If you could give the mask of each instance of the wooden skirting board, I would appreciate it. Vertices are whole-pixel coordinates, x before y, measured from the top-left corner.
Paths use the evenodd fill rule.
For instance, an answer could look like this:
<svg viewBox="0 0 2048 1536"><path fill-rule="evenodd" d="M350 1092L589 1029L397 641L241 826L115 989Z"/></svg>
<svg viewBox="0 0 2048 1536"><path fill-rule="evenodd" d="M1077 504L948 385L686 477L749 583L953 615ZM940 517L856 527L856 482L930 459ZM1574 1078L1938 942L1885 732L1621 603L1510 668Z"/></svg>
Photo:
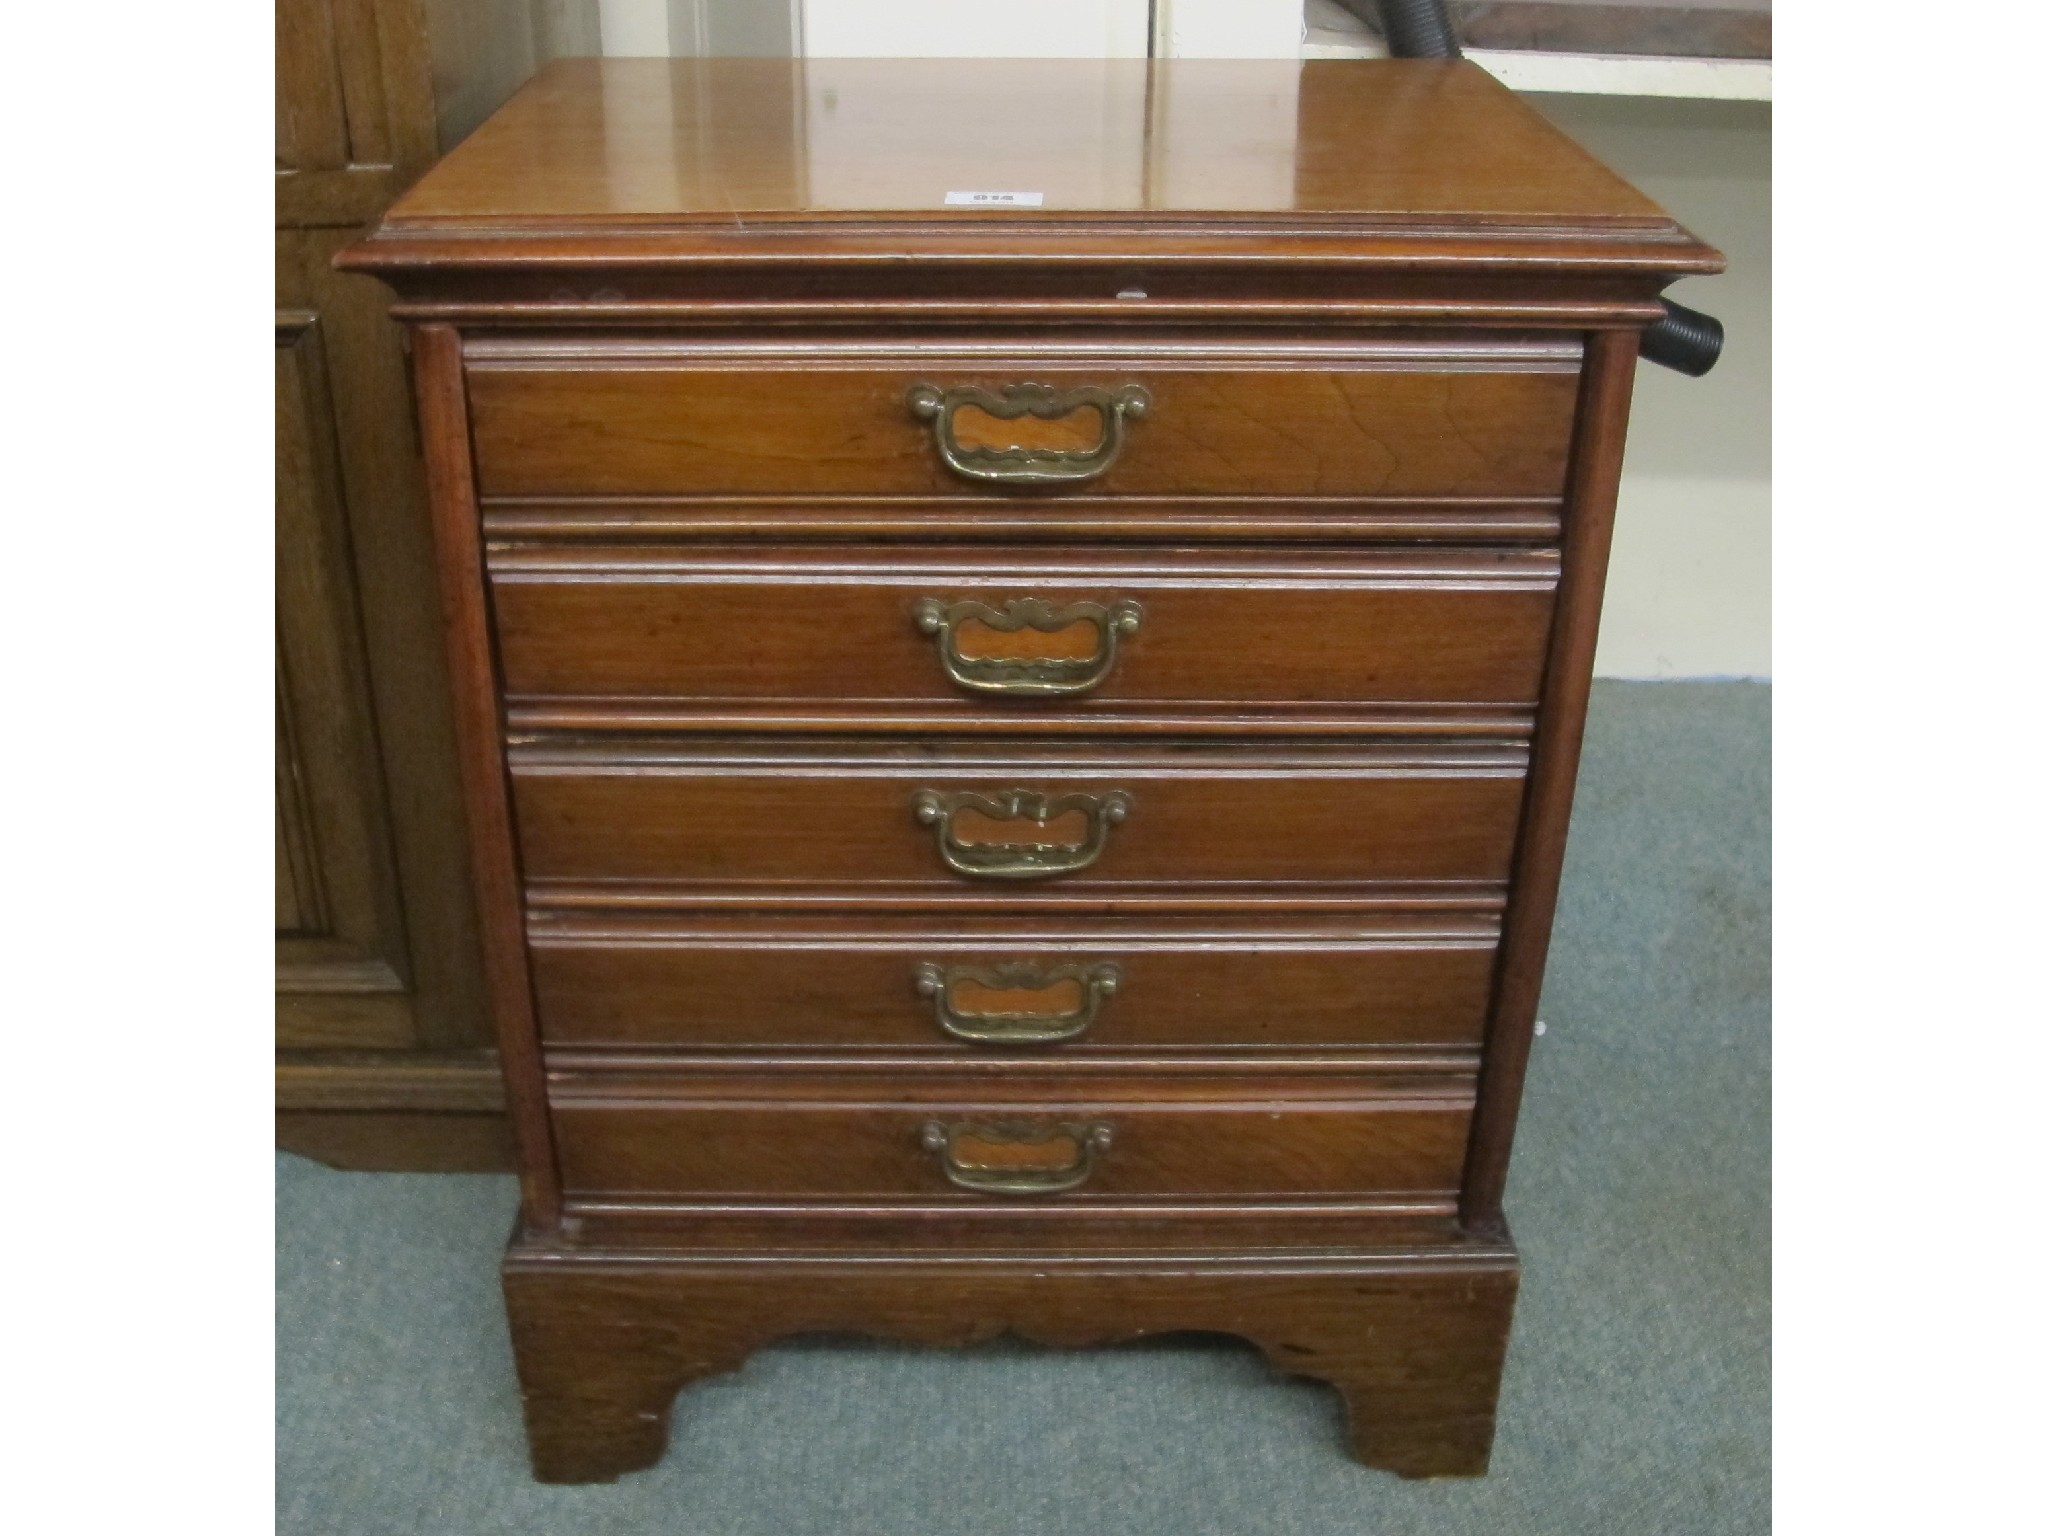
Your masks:
<svg viewBox="0 0 2048 1536"><path fill-rule="evenodd" d="M466 1053L459 1056L298 1060L280 1059L276 1072L276 1146L346 1171L497 1172L513 1168L513 1154L503 1111L503 1090L494 1053Z"/></svg>

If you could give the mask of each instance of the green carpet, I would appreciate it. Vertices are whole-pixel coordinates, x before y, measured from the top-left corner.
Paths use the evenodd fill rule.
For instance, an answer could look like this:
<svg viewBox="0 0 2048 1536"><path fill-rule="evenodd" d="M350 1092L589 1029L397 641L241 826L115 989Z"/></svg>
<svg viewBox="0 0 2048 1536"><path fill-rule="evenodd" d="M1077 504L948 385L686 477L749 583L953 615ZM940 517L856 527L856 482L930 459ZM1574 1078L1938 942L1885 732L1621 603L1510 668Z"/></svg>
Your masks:
<svg viewBox="0 0 2048 1536"><path fill-rule="evenodd" d="M1357 1466L1340 1451L1336 1394L1272 1372L1248 1345L1177 1337L1073 1355L1005 1345L936 1354L854 1340L803 1340L758 1353L743 1372L695 1385L678 1400L669 1454L657 1468L604 1487L548 1488L530 1482L494 1269L515 1201L509 1177L341 1174L286 1155L278 1163L278 1479L281 1533L689 1533L693 1536L1010 1536L1196 1536L1219 1532L1295 1536L1656 1536L1768 1529L1768 1147L1769 687L1750 683L1597 684L1551 965L1507 1207L1527 1266L1488 1479L1415 1484Z"/></svg>

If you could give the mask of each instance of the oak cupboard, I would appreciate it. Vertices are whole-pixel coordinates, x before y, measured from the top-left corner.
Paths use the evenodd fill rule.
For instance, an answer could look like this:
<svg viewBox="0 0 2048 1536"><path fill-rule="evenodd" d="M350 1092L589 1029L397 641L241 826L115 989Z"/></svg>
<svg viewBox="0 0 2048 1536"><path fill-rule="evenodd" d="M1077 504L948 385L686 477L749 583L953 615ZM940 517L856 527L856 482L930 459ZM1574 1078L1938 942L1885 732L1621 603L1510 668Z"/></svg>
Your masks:
<svg viewBox="0 0 2048 1536"><path fill-rule="evenodd" d="M389 294L372 280L335 271L331 259L373 226L393 199L552 55L596 51L595 0L278 0L276 7L276 1012L278 1145L353 1168L491 1168L511 1166L502 1095L484 997L437 624L432 549L401 327L387 317Z"/></svg>

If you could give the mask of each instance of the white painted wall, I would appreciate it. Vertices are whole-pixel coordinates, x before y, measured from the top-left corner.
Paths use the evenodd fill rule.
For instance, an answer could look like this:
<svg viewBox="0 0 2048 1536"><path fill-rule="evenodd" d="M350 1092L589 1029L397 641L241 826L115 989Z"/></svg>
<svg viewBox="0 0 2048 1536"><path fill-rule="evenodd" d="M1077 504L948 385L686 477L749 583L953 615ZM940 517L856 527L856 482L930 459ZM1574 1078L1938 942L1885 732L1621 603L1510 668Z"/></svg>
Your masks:
<svg viewBox="0 0 2048 1536"><path fill-rule="evenodd" d="M1716 315L1728 326L1728 346L1718 369L1699 381L1646 365L1639 376L1596 671L1622 677L1770 675L1770 107L1764 102L1549 93L1526 98L1585 146L1730 257L1727 275L1679 283L1672 296ZM714 19L723 7L795 4L793 26L810 55L1143 57L1149 48L1157 56L1296 57L1304 45L1302 0L937 0L601 0L604 49L609 54L693 52L711 27L670 21L684 3ZM1218 145L1216 164L1228 164L1229 146Z"/></svg>
<svg viewBox="0 0 2048 1536"><path fill-rule="evenodd" d="M1728 257L1726 274L1675 283L1669 296L1717 316L1727 328L1728 343L1716 370L1696 380L1647 364L1639 372L1596 668L1605 677L1770 676L1771 506L1771 109L1767 103L1590 96L1527 97L1551 120Z"/></svg>

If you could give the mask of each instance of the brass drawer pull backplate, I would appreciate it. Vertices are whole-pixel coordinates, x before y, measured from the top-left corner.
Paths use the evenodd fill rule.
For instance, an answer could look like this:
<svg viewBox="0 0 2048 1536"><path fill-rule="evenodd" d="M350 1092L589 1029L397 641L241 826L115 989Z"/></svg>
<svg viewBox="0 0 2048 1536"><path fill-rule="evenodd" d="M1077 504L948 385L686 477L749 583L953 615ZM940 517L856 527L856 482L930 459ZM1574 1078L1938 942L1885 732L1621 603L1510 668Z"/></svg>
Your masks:
<svg viewBox="0 0 2048 1536"><path fill-rule="evenodd" d="M906 402L914 416L930 422L937 451L950 470L968 479L1024 486L1078 483L1098 477L1112 467L1122 449L1127 422L1143 415L1151 400L1144 387L1134 384L1113 390L1093 386L1059 389L1039 383L1017 383L995 392L974 386L939 387L920 383L909 390ZM965 447L959 442L954 417L963 405L1004 421L1028 416L1052 421L1086 408L1099 412L1103 428L1097 444L1085 450L1007 447Z"/></svg>
<svg viewBox="0 0 2048 1536"><path fill-rule="evenodd" d="M1104 1000L1114 993L1121 979L1118 967L1111 963L1044 966L1027 962L986 968L973 966L944 967L929 962L918 965L914 976L918 994L931 1000L939 1029L953 1038L981 1045L1033 1045L1074 1040L1090 1029ZM1050 993L1071 988L1079 992L1079 1005L1068 1010L974 1011L963 1006L955 991L964 985L999 993Z"/></svg>
<svg viewBox="0 0 2048 1536"><path fill-rule="evenodd" d="M933 829L940 855L949 868L969 877L992 879L1036 879L1077 871L1092 865L1104 850L1111 828L1128 817L1132 803L1130 794L1117 789L1102 795L1073 793L1052 797L1027 789L1012 789L995 796L921 788L912 799L916 821ZM990 823L1016 822L1045 833L1050 823L1077 811L1085 828L1078 841L1058 842L1035 839L984 841L962 838L962 813Z"/></svg>
<svg viewBox="0 0 2048 1536"><path fill-rule="evenodd" d="M1058 605L1037 597L1010 599L999 609L971 599L948 604L931 596L917 601L912 612L919 630L935 639L942 666L951 681L970 691L1025 697L1076 695L1093 689L1108 676L1115 662L1120 637L1136 632L1142 620L1142 608L1134 600L1122 599L1107 606L1089 601ZM1081 622L1093 625L1098 635L1093 654L1085 657L968 657L960 649L959 626L971 622L1008 635L1025 630L1051 635Z"/></svg>
<svg viewBox="0 0 2048 1536"><path fill-rule="evenodd" d="M1098 1155L1110 1148L1113 1138L1112 1128L1105 1122L1051 1122L1013 1121L949 1123L930 1119L920 1128L920 1145L934 1154L945 1177L958 1187L979 1193L1011 1195L1053 1194L1077 1188L1091 1177Z"/></svg>

